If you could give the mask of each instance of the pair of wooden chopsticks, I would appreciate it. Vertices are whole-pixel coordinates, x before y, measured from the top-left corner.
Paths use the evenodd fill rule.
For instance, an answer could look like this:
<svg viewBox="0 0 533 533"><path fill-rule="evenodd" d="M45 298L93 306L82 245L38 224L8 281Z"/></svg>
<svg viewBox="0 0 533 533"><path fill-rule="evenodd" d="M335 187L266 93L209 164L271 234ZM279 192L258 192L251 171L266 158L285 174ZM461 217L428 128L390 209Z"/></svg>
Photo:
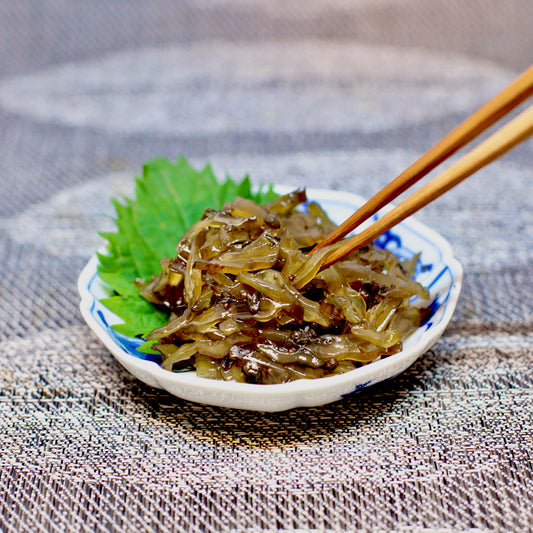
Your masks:
<svg viewBox="0 0 533 533"><path fill-rule="evenodd" d="M470 116L373 197L314 248L311 253L342 238L423 177L442 162L532 95L533 91L533 65L501 92ZM510 122L480 144L431 181L368 227L344 243L327 257L322 267L326 267L350 254L354 250L363 246L376 238L453 187L533 134L533 104Z"/></svg>

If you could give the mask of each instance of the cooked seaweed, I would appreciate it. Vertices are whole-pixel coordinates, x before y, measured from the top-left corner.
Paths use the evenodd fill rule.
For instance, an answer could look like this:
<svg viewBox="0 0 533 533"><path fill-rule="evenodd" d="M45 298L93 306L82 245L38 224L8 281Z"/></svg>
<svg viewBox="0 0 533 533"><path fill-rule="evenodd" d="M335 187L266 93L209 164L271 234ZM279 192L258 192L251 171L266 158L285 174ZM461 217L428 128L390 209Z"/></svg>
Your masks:
<svg viewBox="0 0 533 533"><path fill-rule="evenodd" d="M240 197L224 205L220 211L210 210L184 234L177 246L175 258L162 258L160 275L147 281L137 280L141 295L147 300L170 311L169 323L152 331L146 339L156 341L152 347L162 353L162 368L176 371L194 366L199 377L260 384L276 384L304 378L318 378L343 373L400 351L404 339L420 325L425 310L410 304L413 298L428 299L428 291L412 278L416 259L403 262L391 252L369 244L329 267L321 270L324 260L336 244L309 255L310 249L327 235L334 225L317 204L309 203L304 211L296 208L307 202L305 191L298 190L262 205Z"/></svg>

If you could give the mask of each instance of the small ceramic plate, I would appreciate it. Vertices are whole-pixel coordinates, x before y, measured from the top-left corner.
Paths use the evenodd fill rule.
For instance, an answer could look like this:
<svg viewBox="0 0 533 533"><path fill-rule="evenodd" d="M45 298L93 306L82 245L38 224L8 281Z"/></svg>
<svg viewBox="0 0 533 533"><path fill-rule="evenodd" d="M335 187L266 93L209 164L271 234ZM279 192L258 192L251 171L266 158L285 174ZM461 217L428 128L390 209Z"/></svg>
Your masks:
<svg viewBox="0 0 533 533"><path fill-rule="evenodd" d="M88 325L122 365L137 378L151 386L161 388L180 398L205 404L260 411L281 411L302 406L317 406L338 400L363 388L393 377L402 372L431 347L442 334L454 311L462 283L462 266L454 259L450 245L439 235L414 219L408 219L378 239L378 244L392 251L403 259L422 252L415 279L430 290L432 314L429 320L406 339L401 352L344 374L313 380L302 380L276 385L259 385L228 382L199 378L194 371L175 373L165 370L149 355L136 351L142 340L125 336L115 332L111 326L119 322L118 318L98 301L109 294L109 290L98 276L96 256L92 258L79 276L78 287L81 297L80 310ZM317 201L336 223L340 223L356 210L365 201L360 197L349 193L324 190L308 189L308 199ZM285 187L276 187L277 192L283 193L292 189Z"/></svg>

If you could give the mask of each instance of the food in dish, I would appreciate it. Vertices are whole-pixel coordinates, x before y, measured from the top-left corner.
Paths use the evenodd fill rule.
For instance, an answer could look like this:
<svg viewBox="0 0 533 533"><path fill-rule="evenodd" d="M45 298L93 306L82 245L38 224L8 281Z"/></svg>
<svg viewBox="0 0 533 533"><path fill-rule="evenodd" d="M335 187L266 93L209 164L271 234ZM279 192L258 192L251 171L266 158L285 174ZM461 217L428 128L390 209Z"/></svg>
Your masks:
<svg viewBox="0 0 533 533"><path fill-rule="evenodd" d="M422 324L428 311L411 301L423 302L429 298L428 291L413 278L417 256L404 262L390 251L372 244L359 249L346 258L323 270L322 262L333 247L326 247L310 255L309 251L335 227L317 203L307 203L305 211L296 209L307 201L305 191L298 190L261 205L251 200L238 197L218 210L207 210L202 219L191 227L178 242L176 256L162 258L160 275L136 282L142 296L153 305L170 311L168 323L150 332L147 338L162 355L162 367L171 371L195 370L198 377L258 384L278 384L300 379L319 378L344 373L400 351L405 338Z"/></svg>
<svg viewBox="0 0 533 533"><path fill-rule="evenodd" d="M416 268L416 279L430 290L431 314L420 327L406 338L401 351L352 371L322 379L302 379L278 385L264 386L198 377L193 369L186 372L171 372L161 368L160 353L149 353L141 347L145 335L168 322L168 314L163 312L160 323L147 322L146 311L157 308L144 300L133 285L135 278L142 277L127 260L127 256L118 256L116 241L108 239L106 258L110 256L109 272L122 274L120 286L112 276L103 276L102 257L97 253L90 259L80 274L78 285L81 313L88 326L125 369L142 382L152 387L158 387L179 398L204 404L265 412L275 412L303 406L318 406L339 400L350 394L395 377L405 371L440 338L451 319L460 294L463 272L448 242L441 236L415 219L409 217L377 240L379 247L389 249L402 259L411 259L416 252L421 253ZM306 189L308 198L318 202L335 222L339 223L364 204L366 199L345 191ZM154 267L144 278L149 279L160 272L159 258L174 255L177 240L193 222L181 229L173 226L164 234L158 225L157 238L170 245L157 254ZM213 187L198 187L202 175L197 173L191 178L187 172L187 179L177 183L186 207L190 205L196 191L213 191ZM166 209L164 201L173 197L173 190L170 194L158 195L158 214L162 214L167 222L172 221L169 211L176 208L172 201ZM219 208L244 193L233 188L220 202L207 201L197 219L209 205ZM149 183L145 190L152 196L162 190L160 179ZM273 192L279 195L293 191L291 187L276 185ZM122 239L121 251L134 251L133 243L139 239L137 235L128 247ZM144 227L146 219L136 212L135 220ZM255 201L262 204L274 199L263 197ZM155 212L146 210L146 216L153 218ZM138 200L144 196L137 190L136 195ZM154 167L146 165L144 174ZM169 171L169 163L164 161L164 168ZM119 217L117 227L123 227ZM140 311L132 315L132 308Z"/></svg>

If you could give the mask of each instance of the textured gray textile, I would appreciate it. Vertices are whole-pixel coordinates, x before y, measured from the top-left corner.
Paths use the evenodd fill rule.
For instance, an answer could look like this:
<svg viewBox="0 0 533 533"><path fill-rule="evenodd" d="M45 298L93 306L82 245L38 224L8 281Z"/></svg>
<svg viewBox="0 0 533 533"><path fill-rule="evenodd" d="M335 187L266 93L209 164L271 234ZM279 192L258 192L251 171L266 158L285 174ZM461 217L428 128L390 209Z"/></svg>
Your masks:
<svg viewBox="0 0 533 533"><path fill-rule="evenodd" d="M465 281L457 310L443 338L403 375L332 405L269 415L191 404L140 383L121 368L83 322L78 310L77 276L101 242L96 231L110 229L110 197L132 191L132 178L145 160L162 154L174 159L183 153L199 165L211 160L216 171L240 177L250 171L253 180L347 190L369 197L530 63L533 49L533 4L528 0L489 1L297 0L262 2L253 0L141 1L3 0L0 11L0 532L360 531L533 531L533 281L529 271L533 255L533 141L526 143L423 210L417 217L446 236L465 269Z"/></svg>

